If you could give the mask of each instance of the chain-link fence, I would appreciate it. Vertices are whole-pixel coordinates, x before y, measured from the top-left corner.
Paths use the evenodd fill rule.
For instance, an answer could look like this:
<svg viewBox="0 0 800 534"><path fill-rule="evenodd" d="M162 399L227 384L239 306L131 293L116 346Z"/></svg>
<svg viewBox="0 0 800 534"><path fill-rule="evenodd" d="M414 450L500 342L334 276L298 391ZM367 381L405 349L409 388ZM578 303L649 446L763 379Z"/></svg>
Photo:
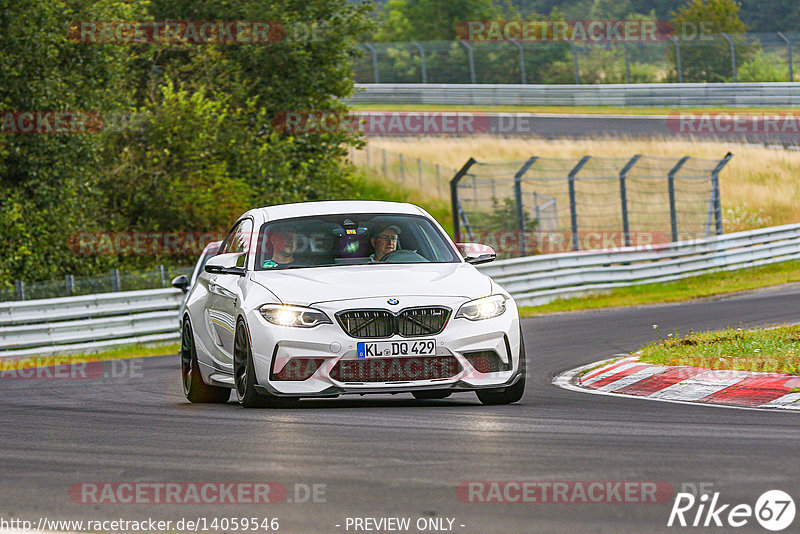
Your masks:
<svg viewBox="0 0 800 534"><path fill-rule="evenodd" d="M673 37L668 40L648 42L532 41L451 41L362 43L364 54L355 61L353 67L356 83L508 84L575 84L686 82L759 82L794 81L800 77L800 32L773 33L713 34Z"/></svg>
<svg viewBox="0 0 800 534"><path fill-rule="evenodd" d="M114 269L103 275L87 277L79 277L69 274L65 275L65 279L41 282L26 282L22 280L15 280L13 289L0 289L0 301L41 299L124 291L165 288L170 286L171 279L182 274L191 277L194 267L166 269L162 266L158 266L154 269L139 271L121 271Z"/></svg>
<svg viewBox="0 0 800 534"><path fill-rule="evenodd" d="M354 165L359 168L409 189L417 189L422 192L428 197L446 200L449 199L449 180L457 170L436 164L414 157L366 145L363 150L350 150L350 158Z"/></svg>
<svg viewBox="0 0 800 534"><path fill-rule="evenodd" d="M451 196L455 234L458 240L477 241L494 247L500 257L509 257L592 249L607 249L665 243L723 233L718 175L730 158L729 154L720 160L634 156L630 158L607 158L586 156L578 160L535 157L522 161L503 163L483 163L470 159L451 181Z"/></svg>

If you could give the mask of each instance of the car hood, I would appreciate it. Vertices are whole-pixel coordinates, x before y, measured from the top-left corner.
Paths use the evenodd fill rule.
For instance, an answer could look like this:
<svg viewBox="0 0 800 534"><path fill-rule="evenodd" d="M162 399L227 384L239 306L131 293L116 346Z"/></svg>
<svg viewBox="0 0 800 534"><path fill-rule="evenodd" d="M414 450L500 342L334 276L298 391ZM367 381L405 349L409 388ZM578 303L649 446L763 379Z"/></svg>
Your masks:
<svg viewBox="0 0 800 534"><path fill-rule="evenodd" d="M317 303L373 297L432 296L462 297L468 299L483 297L489 295L491 290L491 280L471 265L464 263L432 263L428 264L391 264L324 267L251 272L252 281L266 288L278 297L283 303L307 306Z"/></svg>

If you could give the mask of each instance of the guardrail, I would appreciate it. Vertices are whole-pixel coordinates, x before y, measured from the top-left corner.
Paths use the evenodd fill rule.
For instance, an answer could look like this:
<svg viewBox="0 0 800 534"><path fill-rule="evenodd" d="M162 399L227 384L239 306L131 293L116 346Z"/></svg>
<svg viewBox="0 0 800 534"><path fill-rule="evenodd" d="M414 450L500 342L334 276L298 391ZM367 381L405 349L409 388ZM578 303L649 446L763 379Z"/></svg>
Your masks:
<svg viewBox="0 0 800 534"><path fill-rule="evenodd" d="M72 297L0 303L0 358L15 356L22 357L58 353L90 352L126 344L174 341L179 338L177 313L184 295L179 289L163 289L110 293Z"/></svg>
<svg viewBox="0 0 800 534"><path fill-rule="evenodd" d="M503 260L478 267L481 271L490 276L512 293L520 305L537 305L556 299L632 285L669 281L717 270L731 270L791 260L800 259L800 223L736 233L661 246L629 247L614 251L596 251L555 254ZM101 350L124 344L175 341L179 338L177 313L183 297L182 291L170 288L29 301L0 303L0 358Z"/></svg>
<svg viewBox="0 0 800 534"><path fill-rule="evenodd" d="M469 84L356 84L357 92L348 100L348 104L440 104L485 106L490 105L565 106L646 106L660 107L679 106L707 106L756 107L800 106L800 83L784 82L766 83L681 83L569 85Z"/></svg>
<svg viewBox="0 0 800 534"><path fill-rule="evenodd" d="M510 292L520 305L530 306L542 304L558 299L625 286L671 281L718 270L733 270L791 260L800 259L800 224L760 229L664 245L622 248L617 251L593 251L536 256L498 261L478 268L490 276Z"/></svg>

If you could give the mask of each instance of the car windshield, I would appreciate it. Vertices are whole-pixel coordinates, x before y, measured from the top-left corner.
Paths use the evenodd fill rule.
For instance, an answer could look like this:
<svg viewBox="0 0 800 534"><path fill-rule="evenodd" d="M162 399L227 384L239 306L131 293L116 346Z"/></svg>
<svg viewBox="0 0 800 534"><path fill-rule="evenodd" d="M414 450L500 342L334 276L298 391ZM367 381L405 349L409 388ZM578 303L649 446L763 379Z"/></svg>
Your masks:
<svg viewBox="0 0 800 534"><path fill-rule="evenodd" d="M414 263L451 263L460 261L447 237L425 217L413 215L359 214L314 216L294 218L265 223L260 229L256 257L256 270L265 270L335 266L344 265Z"/></svg>

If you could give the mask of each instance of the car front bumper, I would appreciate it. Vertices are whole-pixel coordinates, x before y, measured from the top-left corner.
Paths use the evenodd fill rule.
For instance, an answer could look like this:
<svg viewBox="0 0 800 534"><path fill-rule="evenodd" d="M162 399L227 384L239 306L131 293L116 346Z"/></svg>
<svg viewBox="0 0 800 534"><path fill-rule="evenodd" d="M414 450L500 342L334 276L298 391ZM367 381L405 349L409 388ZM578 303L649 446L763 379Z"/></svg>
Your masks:
<svg viewBox="0 0 800 534"><path fill-rule="evenodd" d="M350 394L413 392L417 390L442 389L456 391L468 391L513 385L526 370L520 361L521 340L517 307L512 298L508 299L505 312L498 317L477 321L454 317L464 298L402 297L402 308L425 306L445 306L453 310L443 331L437 335L405 338L396 335L385 339L365 339L350 337L335 320L335 313L342 310L388 308L385 298L358 299L319 304L313 307L325 312L333 322L312 328L280 327L266 321L257 309L247 314L255 372L259 390L277 396L322 397ZM412 376L398 380L374 381L350 380L342 373L338 380L332 377L331 372L340 362L364 360L358 358L356 346L359 341L413 341L420 339L434 339L436 344L435 358L451 356L459 363L452 375L445 378L417 379ZM293 358L325 360L308 379L294 381L275 380L272 375L279 372ZM495 351L506 370L494 372L480 372L471 365L465 355L485 351ZM396 357L403 368L418 368L426 363L426 356L399 356Z"/></svg>

